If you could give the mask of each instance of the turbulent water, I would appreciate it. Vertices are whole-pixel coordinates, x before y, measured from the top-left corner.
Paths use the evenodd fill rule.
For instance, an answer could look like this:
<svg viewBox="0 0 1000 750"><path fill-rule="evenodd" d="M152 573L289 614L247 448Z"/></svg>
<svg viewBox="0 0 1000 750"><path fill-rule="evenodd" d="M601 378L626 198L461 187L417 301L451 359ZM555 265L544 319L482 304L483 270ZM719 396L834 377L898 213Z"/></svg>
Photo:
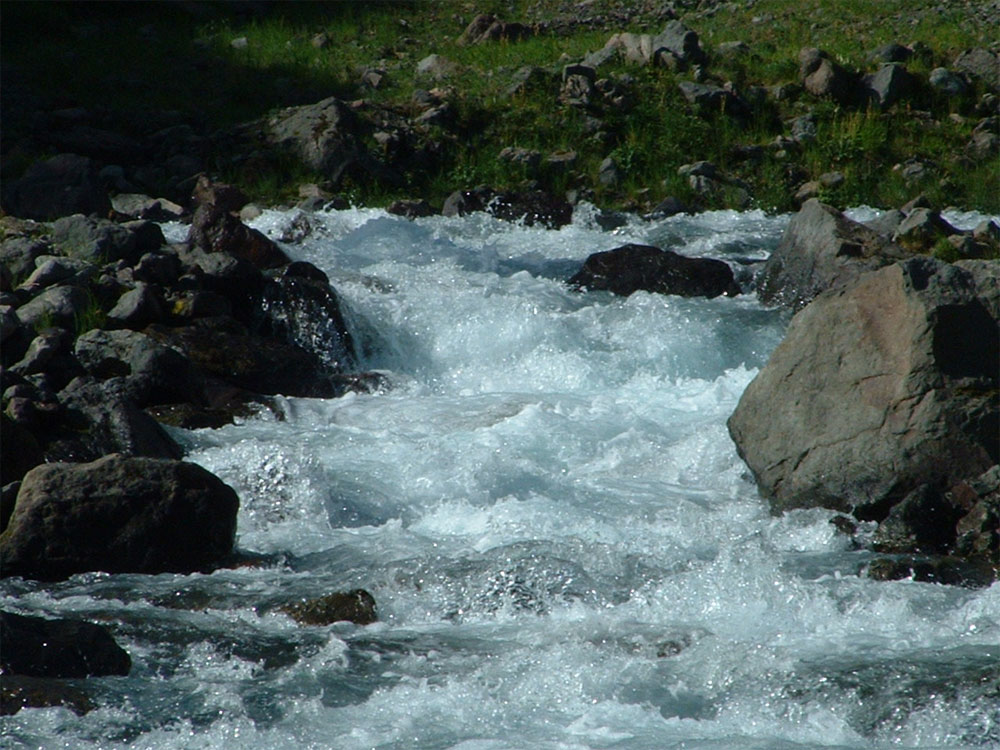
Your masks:
<svg viewBox="0 0 1000 750"><path fill-rule="evenodd" d="M725 424L741 393L781 338L788 316L762 308L753 295L705 300L637 293L626 299L571 291L562 283L590 253L633 241L728 260L746 281L779 239L788 218L724 211L600 231L585 209L562 231L522 227L481 216L407 221L374 209L312 214L313 233L287 251L324 269L345 301L364 369L382 371L393 387L385 393L325 400L279 399L280 418L270 413L224 429L178 433L190 456L232 485L240 495L238 547L270 556L271 564L188 576L78 576L60 585L3 581L0 605L19 611L106 621L134 661L131 676L87 681L98 708L81 718L64 708L26 710L2 719L3 747L90 748L454 748L458 750L554 749L1000 747L1000 584L984 590L868 580L861 572L871 556L830 524L831 512L806 510L772 518L728 439ZM357 587L368 589L378 602L380 621L370 626L301 627L277 609L282 603ZM255 224L275 236L290 230L295 213L267 212Z"/></svg>

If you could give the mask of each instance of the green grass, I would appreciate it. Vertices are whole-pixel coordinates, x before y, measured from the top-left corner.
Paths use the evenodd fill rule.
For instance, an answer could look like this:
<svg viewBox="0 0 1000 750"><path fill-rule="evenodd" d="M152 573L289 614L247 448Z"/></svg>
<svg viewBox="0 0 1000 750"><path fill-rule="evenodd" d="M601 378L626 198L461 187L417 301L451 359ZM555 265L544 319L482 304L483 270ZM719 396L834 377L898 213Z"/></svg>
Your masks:
<svg viewBox="0 0 1000 750"><path fill-rule="evenodd" d="M688 201L697 198L676 171L684 163L708 159L750 186L755 205L778 212L794 209L791 196L799 183L836 169L847 179L827 197L841 205L896 206L921 192L942 203L1000 213L998 160L968 160L961 155L978 117L974 110L982 89L956 100L927 91L886 111L839 107L804 94L779 102L769 99L755 106L751 122L741 124L720 113L703 118L691 112L676 86L691 74L613 63L601 68L600 76L628 80L633 106L625 112L599 100L588 114L603 121L596 134L581 110L557 100L562 65L602 46L614 31L659 32L663 22L645 14L653 7L634 0L601 0L568 9L561 0L511 0L415 2L278 3L262 15L239 15L238 6L224 3L6 3L1 40L5 81L38 94L43 109L82 107L102 112L119 129L140 134L156 113L171 111L207 135L290 106L330 96L364 100L401 118L418 114L411 97L415 88L444 87L458 116L457 128L417 133L421 143L440 141L444 153L435 168L407 173L405 186L393 187L355 178L330 187L362 203L379 204L401 197L423 197L440 204L450 191L483 183L510 189L534 180L549 191L588 188L602 206L644 208L671 194ZM915 0L759 0L750 7L730 4L720 13L690 11L682 15L712 57L707 69L714 83L732 82L738 90L797 82L799 49L808 45L822 47L850 70L873 71L868 52L886 42L923 43L929 51L908 64L919 75L951 62L963 48L991 45L994 30L975 19L964 5ZM294 201L300 182L322 182L323 178L282 154L261 154L237 161L221 151L211 166L218 177L236 182L258 202ZM505 20L529 23L637 10L618 25L597 30L584 24L520 41L461 46L456 39L476 12L494 12ZM12 145L31 142L33 123L4 97L3 177L15 177L31 160ZM533 147L544 154L571 149L578 155L571 174L544 168L534 172L496 160L505 146ZM770 144L788 129L783 123L810 110L817 116L818 140L782 157ZM433 52L457 63L459 71L443 82L418 78L416 63ZM512 97L507 93L516 71L526 65L548 70L552 82ZM892 168L913 156L934 164L930 178L907 184ZM597 182L599 163L610 154L625 173L620 185L608 189ZM722 60L713 54L717 43L738 40L749 44L752 54ZM385 70L386 80L375 90L359 85L364 68ZM712 208L736 199L731 190L703 204ZM753 159L739 156L754 145L761 150ZM327 38L324 47L312 44L318 33Z"/></svg>

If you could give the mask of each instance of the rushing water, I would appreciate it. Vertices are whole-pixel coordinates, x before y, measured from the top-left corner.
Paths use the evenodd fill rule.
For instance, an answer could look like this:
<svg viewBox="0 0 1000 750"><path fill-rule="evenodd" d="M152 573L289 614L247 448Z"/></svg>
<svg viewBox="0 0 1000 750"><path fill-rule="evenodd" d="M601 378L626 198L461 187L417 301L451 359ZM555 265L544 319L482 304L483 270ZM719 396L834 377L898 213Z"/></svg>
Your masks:
<svg viewBox="0 0 1000 750"><path fill-rule="evenodd" d="M637 293L626 299L570 291L562 283L590 253L633 240L729 260L745 279L776 244L788 218L724 211L600 231L585 212L559 232L516 226L486 217L403 219L361 209L313 215L313 234L288 252L323 267L345 300L365 368L385 372L391 391L330 400L280 399L281 420L267 414L224 429L178 433L193 459L228 481L240 494L239 547L273 556L274 564L188 576L78 576L58 586L3 581L0 604L19 611L106 621L134 659L131 676L87 681L99 708L80 718L64 708L26 710L1 720L4 747L89 748L452 748L463 750L622 748L1000 747L1000 585L977 591L905 581L876 583L859 574L870 556L830 524L831 512L813 510L772 518L738 458L724 426L741 393L782 336L788 317L762 308L753 295L705 300ZM361 586L376 597L381 621L371 626L302 627L276 609L281 603ZM276 235L289 226L294 213L266 212L256 225Z"/></svg>

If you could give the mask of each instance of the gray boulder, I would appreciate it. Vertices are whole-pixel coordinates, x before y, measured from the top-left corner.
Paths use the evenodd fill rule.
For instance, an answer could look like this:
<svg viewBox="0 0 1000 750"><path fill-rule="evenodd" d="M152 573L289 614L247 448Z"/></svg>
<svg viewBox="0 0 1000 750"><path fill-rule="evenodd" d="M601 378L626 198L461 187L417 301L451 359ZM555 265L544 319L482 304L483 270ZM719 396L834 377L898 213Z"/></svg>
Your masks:
<svg viewBox="0 0 1000 750"><path fill-rule="evenodd" d="M827 53L815 48L804 48L799 53L800 73L804 88L814 96L831 98L841 104L849 104L857 98L856 83L855 76L831 59Z"/></svg>
<svg viewBox="0 0 1000 750"><path fill-rule="evenodd" d="M77 320L91 304L90 296L85 289L74 285L60 285L47 288L28 302L17 308L16 313L22 324L29 327L36 327L40 325L55 325L68 328L73 328Z"/></svg>
<svg viewBox="0 0 1000 750"><path fill-rule="evenodd" d="M907 71L901 63L886 63L875 73L864 77L863 83L870 96L881 108L885 109L900 101L910 98L916 91L918 87L918 82L915 76Z"/></svg>
<svg viewBox="0 0 1000 750"><path fill-rule="evenodd" d="M962 76L941 67L932 70L929 75L928 81L930 86L934 89L948 96L961 96L967 93L970 89L968 81Z"/></svg>
<svg viewBox="0 0 1000 750"><path fill-rule="evenodd" d="M121 260L132 263L140 257L136 250L136 237L128 228L107 220L77 214L61 218L54 222L52 229L53 242L68 256L99 264Z"/></svg>
<svg viewBox="0 0 1000 750"><path fill-rule="evenodd" d="M191 572L212 569L232 553L239 501L234 490L200 466L185 462L110 455L88 464L53 463L36 467L24 477L8 528L0 536L0 569L3 575L58 580L77 573L96 570L117 573Z"/></svg>
<svg viewBox="0 0 1000 750"><path fill-rule="evenodd" d="M0 264L8 268L13 278L13 282L17 283L29 276L36 268L35 259L52 253L52 246L45 238L13 237L0 242Z"/></svg>
<svg viewBox="0 0 1000 750"><path fill-rule="evenodd" d="M986 87L994 92L1000 93L1000 56L984 48L977 48L965 51L958 56L954 62L954 67L963 72L981 81Z"/></svg>
<svg viewBox="0 0 1000 750"><path fill-rule="evenodd" d="M1000 337L997 319L991 313L1000 291L967 270L922 256L860 276L853 284L821 294L793 318L786 335L767 364L747 388L728 424L733 440L774 510L818 506L854 512L858 518L881 520L907 495L925 483L939 490L978 475L997 462L1000 451L1000 416L996 399Z"/></svg>
<svg viewBox="0 0 1000 750"><path fill-rule="evenodd" d="M849 219L836 209L811 198L791 220L778 247L768 259L758 280L758 295L763 304L776 304L795 309L806 304L822 291L848 283L866 271L873 270L905 258L907 254L872 229Z"/></svg>
<svg viewBox="0 0 1000 750"><path fill-rule="evenodd" d="M109 324L115 327L128 328L136 330L140 330L153 323L164 322L166 315L166 304L158 287L139 281L134 288L122 294L118 301L107 315Z"/></svg>
<svg viewBox="0 0 1000 750"><path fill-rule="evenodd" d="M661 33L652 38L651 44L652 52L654 60L662 52L666 52L682 65L695 65L705 63L707 58L700 44L698 35L679 21L675 20L669 22Z"/></svg>

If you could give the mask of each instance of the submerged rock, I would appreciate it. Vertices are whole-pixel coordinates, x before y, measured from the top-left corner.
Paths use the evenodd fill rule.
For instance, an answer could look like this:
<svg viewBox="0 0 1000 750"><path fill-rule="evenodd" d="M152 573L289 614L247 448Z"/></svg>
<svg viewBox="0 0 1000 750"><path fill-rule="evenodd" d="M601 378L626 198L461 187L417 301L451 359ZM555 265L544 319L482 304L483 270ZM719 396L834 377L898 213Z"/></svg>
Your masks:
<svg viewBox="0 0 1000 750"><path fill-rule="evenodd" d="M593 254L586 259L582 268L567 283L579 289L611 291L615 294L626 296L640 290L644 291L685 296L702 296L712 298L720 295L735 296L741 293L729 265L722 261L704 258L691 258L650 246L630 244L612 250Z"/></svg>
<svg viewBox="0 0 1000 750"><path fill-rule="evenodd" d="M349 621L359 625L367 625L377 620L375 599L364 589L356 589L345 593L334 593L323 597L285 605L279 609L301 624L310 625L327 625L340 621Z"/></svg>
<svg viewBox="0 0 1000 750"><path fill-rule="evenodd" d="M24 476L8 528L0 536L0 575L55 580L88 571L151 573L200 571L217 567L233 550L239 501L234 491L214 475L195 464L178 461L110 455L88 464L51 463L37 467Z"/></svg>
<svg viewBox="0 0 1000 750"><path fill-rule="evenodd" d="M0 659L5 684L9 675L18 675L35 677L80 678L91 676L127 675L131 668L131 658L114 640L108 630L98 625L77 620L40 618L0 611L0 640L3 644Z"/></svg>
<svg viewBox="0 0 1000 750"><path fill-rule="evenodd" d="M920 256L864 275L853 284L823 293L794 317L785 337L757 377L749 384L728 424L732 438L774 510L818 506L850 511L863 520L885 520L894 505L925 483L940 491L981 473L997 462L1000 446L1000 406L997 401L1000 328L992 312L1000 292L989 276ZM936 521L955 524L950 513Z"/></svg>

